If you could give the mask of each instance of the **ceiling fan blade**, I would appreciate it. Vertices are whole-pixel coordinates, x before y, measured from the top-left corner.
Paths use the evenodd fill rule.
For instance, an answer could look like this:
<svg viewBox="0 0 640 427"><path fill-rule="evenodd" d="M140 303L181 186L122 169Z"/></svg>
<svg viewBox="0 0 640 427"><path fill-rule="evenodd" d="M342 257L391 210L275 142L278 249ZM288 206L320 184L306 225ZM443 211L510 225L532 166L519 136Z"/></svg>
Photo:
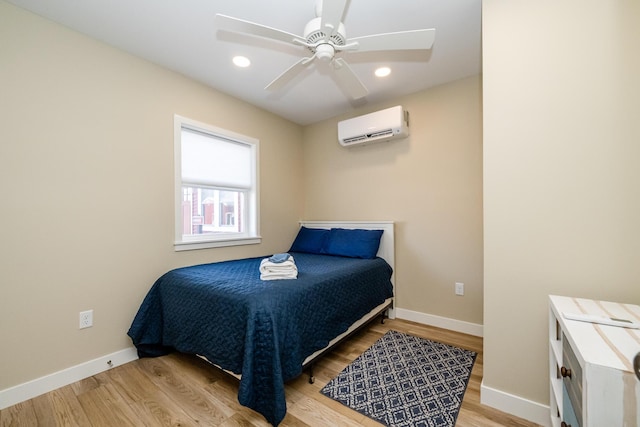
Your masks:
<svg viewBox="0 0 640 427"><path fill-rule="evenodd" d="M372 51L405 50L423 49L427 50L431 48L435 40L435 29L423 29L421 30L415 30L399 32L377 34L368 36L353 38L348 40L349 43L358 42L358 48L354 51L359 52Z"/></svg>
<svg viewBox="0 0 640 427"><path fill-rule="evenodd" d="M265 90L270 90L274 91L278 90L283 87L292 80L304 70L312 61L316 57L306 57L308 58L303 58L294 64L277 77L270 83L265 87Z"/></svg>
<svg viewBox="0 0 640 427"><path fill-rule="evenodd" d="M261 37L272 39L289 43L294 43L294 40L299 39L304 40L304 37L284 31L259 24L244 20L220 14L215 14L215 20L220 29L242 33L245 33Z"/></svg>
<svg viewBox="0 0 640 427"><path fill-rule="evenodd" d="M353 99L358 99L362 98L368 94L368 90L346 62L341 58L334 58L333 64L335 71L335 75L337 79L348 93Z"/></svg>
<svg viewBox="0 0 640 427"><path fill-rule="evenodd" d="M327 35L327 39L337 31L341 22L347 4L347 0L322 0L321 13L321 27Z"/></svg>

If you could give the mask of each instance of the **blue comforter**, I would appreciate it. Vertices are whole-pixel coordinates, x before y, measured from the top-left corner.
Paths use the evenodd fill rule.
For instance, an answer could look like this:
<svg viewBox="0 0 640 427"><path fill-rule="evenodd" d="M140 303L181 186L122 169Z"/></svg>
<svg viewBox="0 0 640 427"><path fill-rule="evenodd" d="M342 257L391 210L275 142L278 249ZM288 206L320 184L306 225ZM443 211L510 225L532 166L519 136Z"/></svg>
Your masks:
<svg viewBox="0 0 640 427"><path fill-rule="evenodd" d="M286 414L284 383L301 374L303 360L314 352L327 346L330 340L348 329L351 324L392 295L391 268L382 258L369 260L292 252L298 269L298 280L261 281L259 271L260 257L180 268L167 273L158 279L145 298L128 332L141 357L159 356L174 350L201 355L225 369L242 375L238 396L240 403L261 413L273 425L279 424Z"/></svg>

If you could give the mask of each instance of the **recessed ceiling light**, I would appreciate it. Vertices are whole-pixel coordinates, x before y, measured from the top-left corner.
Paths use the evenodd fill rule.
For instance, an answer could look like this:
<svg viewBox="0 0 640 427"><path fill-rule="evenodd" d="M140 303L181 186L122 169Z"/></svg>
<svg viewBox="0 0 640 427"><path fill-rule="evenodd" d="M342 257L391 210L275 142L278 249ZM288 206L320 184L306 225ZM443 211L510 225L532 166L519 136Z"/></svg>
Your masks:
<svg viewBox="0 0 640 427"><path fill-rule="evenodd" d="M247 67L251 64L250 60L246 57L242 56L235 56L233 59L233 63L237 66L243 68Z"/></svg>
<svg viewBox="0 0 640 427"><path fill-rule="evenodd" d="M378 77L384 77L388 76L391 72L391 69L388 67L381 67L375 70L375 75Z"/></svg>

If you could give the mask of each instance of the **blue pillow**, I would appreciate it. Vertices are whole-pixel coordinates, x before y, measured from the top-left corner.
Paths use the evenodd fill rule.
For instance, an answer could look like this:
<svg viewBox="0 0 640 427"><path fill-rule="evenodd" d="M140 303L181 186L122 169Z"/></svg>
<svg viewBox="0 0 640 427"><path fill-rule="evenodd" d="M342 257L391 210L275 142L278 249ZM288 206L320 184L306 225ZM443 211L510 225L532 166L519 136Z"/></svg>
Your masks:
<svg viewBox="0 0 640 427"><path fill-rule="evenodd" d="M333 255L357 258L372 259L376 257L378 250L383 230L346 229L338 228L333 228L330 231L328 240L325 245L323 253Z"/></svg>
<svg viewBox="0 0 640 427"><path fill-rule="evenodd" d="M289 251L292 252L302 252L318 254L323 253L323 248L329 235L329 230L325 229L313 229L302 226L299 231Z"/></svg>

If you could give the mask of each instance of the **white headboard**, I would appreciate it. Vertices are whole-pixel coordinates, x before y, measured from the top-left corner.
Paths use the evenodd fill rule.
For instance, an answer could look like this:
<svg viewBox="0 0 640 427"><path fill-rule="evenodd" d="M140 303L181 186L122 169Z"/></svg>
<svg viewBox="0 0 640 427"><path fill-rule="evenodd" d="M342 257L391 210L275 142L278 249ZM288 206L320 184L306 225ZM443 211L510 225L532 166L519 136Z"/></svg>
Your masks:
<svg viewBox="0 0 640 427"><path fill-rule="evenodd" d="M382 230L384 231L382 235L378 251L377 256L384 259L390 265L394 272L391 278L391 282L394 289L394 298L396 294L395 285L395 248L394 225L394 221L300 221L300 225L309 228L318 228L327 229L334 228L355 229Z"/></svg>

